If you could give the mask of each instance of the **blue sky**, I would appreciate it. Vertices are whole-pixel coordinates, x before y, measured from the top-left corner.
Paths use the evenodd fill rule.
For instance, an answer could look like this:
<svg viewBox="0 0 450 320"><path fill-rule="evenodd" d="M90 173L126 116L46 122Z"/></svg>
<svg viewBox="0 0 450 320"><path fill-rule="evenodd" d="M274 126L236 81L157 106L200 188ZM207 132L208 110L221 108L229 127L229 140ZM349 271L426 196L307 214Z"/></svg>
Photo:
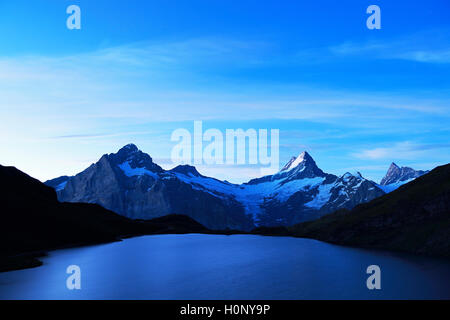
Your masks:
<svg viewBox="0 0 450 320"><path fill-rule="evenodd" d="M263 1L72 1L52 0L42 1L4 1L0 2L0 142L0 164L15 166L41 180L81 171L105 153L113 152L132 141L166 168L170 168L171 134L177 128L192 128L194 120L202 120L206 128L280 129L280 163L287 162L291 156L307 150L324 171L337 174L360 170L364 176L379 181L392 161L419 169L428 169L450 161L450 4L446 1ZM259 168L252 166L200 166L201 173L238 182L259 175ZM382 30L366 29L366 7L375 3L381 8ZM82 16L82 30L68 30L66 8L72 4L80 5Z"/></svg>

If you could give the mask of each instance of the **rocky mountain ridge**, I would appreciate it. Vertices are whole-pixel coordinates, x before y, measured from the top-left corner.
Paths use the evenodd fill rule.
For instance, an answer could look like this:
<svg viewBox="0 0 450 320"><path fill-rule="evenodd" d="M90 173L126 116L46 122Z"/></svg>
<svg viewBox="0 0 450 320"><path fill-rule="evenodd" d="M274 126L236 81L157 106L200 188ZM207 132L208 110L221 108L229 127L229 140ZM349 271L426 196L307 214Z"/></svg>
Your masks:
<svg viewBox="0 0 450 320"><path fill-rule="evenodd" d="M364 178L359 174L347 173L340 177L323 172L307 152L301 153L276 174L263 177L239 185L201 175L194 167L187 165L179 166L167 171L153 162L152 158L138 149L135 145L130 144L121 148L118 152L102 156L99 161L80 173L72 177L61 177L45 182L56 190L60 201L95 203L131 219L149 219L175 213L187 215L211 229L227 229L250 230L256 226L283 226L314 219L342 208L351 209L357 204L369 201L384 194L377 184Z"/></svg>

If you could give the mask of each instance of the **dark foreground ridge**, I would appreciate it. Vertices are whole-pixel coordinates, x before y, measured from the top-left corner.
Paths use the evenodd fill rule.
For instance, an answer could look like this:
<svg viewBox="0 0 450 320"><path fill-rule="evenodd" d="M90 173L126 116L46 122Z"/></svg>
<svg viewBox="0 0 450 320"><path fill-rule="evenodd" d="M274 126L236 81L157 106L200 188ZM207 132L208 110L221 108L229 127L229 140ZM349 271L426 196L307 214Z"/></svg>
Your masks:
<svg viewBox="0 0 450 320"><path fill-rule="evenodd" d="M171 215L146 221L134 220L123 217L96 204L68 203L62 203L58 202L54 189L29 176L13 167L0 166L0 271L7 271L38 266L42 264L37 258L45 254L46 250L75 246L95 244L116 241L126 237L154 234L211 233L211 231L187 216L177 215Z"/></svg>
<svg viewBox="0 0 450 320"><path fill-rule="evenodd" d="M302 223L280 230L270 228L254 230L254 233L270 235L288 235L298 237L312 238L332 243L343 245L392 250L435 256L450 257L450 164L439 167L390 193L364 204L360 204L351 210L341 210L314 221Z"/></svg>

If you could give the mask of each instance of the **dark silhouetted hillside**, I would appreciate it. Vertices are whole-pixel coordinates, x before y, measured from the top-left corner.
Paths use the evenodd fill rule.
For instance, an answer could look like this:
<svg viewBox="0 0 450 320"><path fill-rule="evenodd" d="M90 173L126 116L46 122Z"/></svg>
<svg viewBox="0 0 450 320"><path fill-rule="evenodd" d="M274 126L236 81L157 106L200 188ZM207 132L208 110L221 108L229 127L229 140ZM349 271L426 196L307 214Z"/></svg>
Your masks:
<svg viewBox="0 0 450 320"><path fill-rule="evenodd" d="M6 270L30 266L40 265L38 261L24 255L26 253L77 245L82 245L114 241L123 237L147 234L176 233L206 233L210 231L189 217L177 215L171 215L153 220L143 221L137 221L126 218L95 204L69 203L62 203L58 202L54 189L45 185L13 167L0 166L0 270Z"/></svg>

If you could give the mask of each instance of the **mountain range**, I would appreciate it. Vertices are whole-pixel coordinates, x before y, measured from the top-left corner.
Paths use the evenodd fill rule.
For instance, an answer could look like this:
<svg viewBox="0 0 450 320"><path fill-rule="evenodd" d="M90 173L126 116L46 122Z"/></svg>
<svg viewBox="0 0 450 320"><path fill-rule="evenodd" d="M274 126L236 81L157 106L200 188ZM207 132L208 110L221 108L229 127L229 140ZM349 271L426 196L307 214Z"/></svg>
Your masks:
<svg viewBox="0 0 450 320"><path fill-rule="evenodd" d="M117 153L103 155L100 160L75 176L64 176L44 182L56 190L58 199L63 202L72 202L95 203L128 218L146 220L170 214L184 214L196 220L208 228L217 230L232 229L248 231L256 227L267 226L289 226L300 222L312 220L341 209L353 209L356 205L370 201L396 189L401 185L426 173L408 168L399 168L393 163L385 178L378 184L365 178L359 173L353 174L349 173L339 176L323 172L307 152L302 152L298 157L293 157L278 173L251 180L242 184L235 184L202 175L193 166L181 165L169 170L165 170L155 163L149 155L141 151L132 143L120 149Z"/></svg>

